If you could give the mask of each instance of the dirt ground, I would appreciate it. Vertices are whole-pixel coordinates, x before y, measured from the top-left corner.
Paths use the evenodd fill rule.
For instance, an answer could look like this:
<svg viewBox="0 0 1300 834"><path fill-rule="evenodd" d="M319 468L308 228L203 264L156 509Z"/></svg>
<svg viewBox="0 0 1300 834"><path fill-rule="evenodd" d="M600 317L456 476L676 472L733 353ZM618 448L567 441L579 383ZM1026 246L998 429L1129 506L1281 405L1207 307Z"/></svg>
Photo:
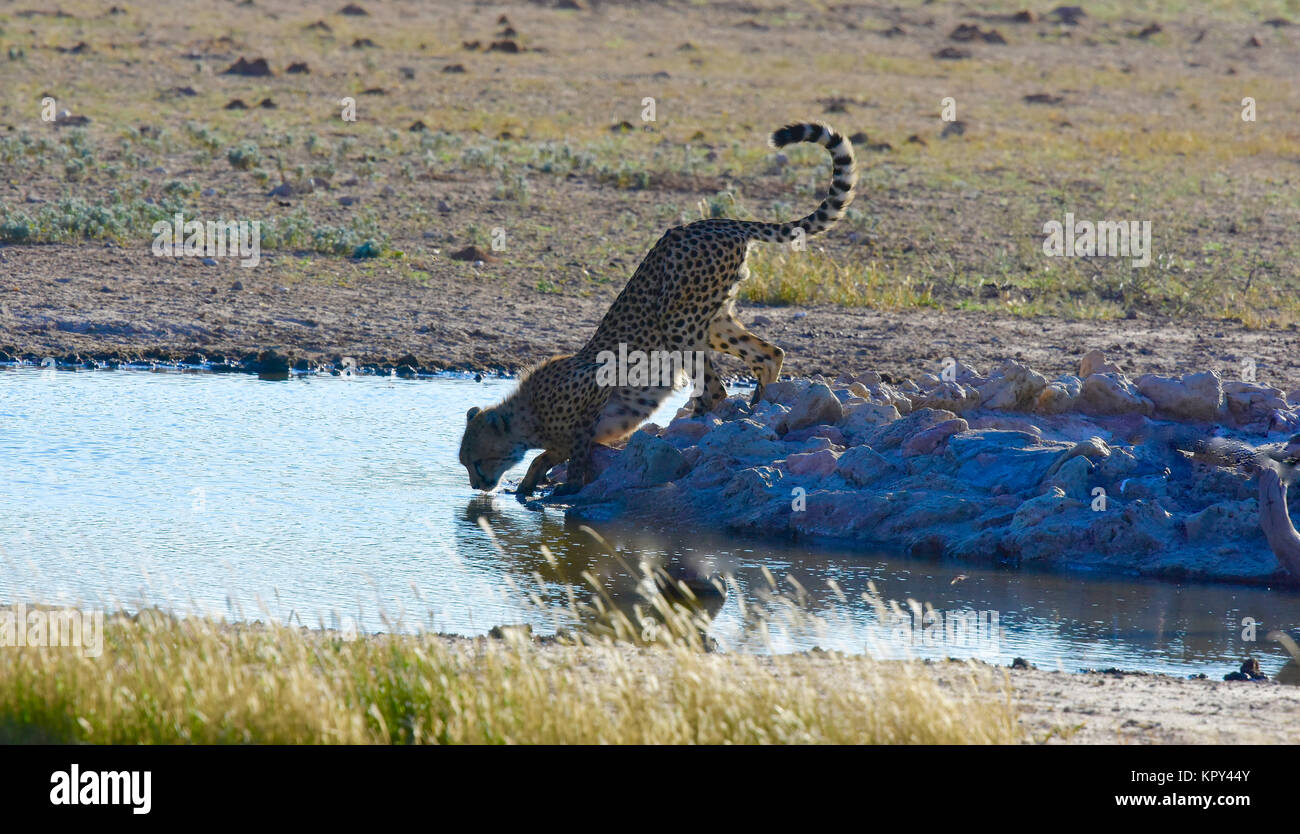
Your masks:
<svg viewBox="0 0 1300 834"><path fill-rule="evenodd" d="M1160 675L1108 673L1072 674L1039 670L1014 670L1009 673L1014 700L1021 712L1021 723L1032 741L1078 744L1295 744L1300 738L1300 687L1257 683L1183 679Z"/></svg>
<svg viewBox="0 0 1300 834"><path fill-rule="evenodd" d="M463 286L454 275L415 285L408 280L373 278L363 286L279 285L274 276L233 266L217 275L193 261L177 261L160 274L150 255L109 249L71 277L55 277L69 247L53 245L0 249L0 257L12 270L0 309L0 348L16 354L132 359L141 356L180 359L196 351L212 359L274 347L295 356L323 362L338 354L382 365L411 354L429 369L515 370L554 353L576 350L595 326L610 299L503 291L499 286ZM1289 391L1300 386L1300 349L1294 331L1258 330L1227 322L1191 322L1154 319L1091 321L1044 317L1028 319L976 311L909 310L888 312L823 306L810 308L742 306L742 319L787 351L785 373L801 375L871 369L908 377L937 369L945 356L953 356L984 371L1004 359L1019 358L1044 374L1076 373L1079 358L1091 348L1102 348L1128 372L1176 374L1211 368L1236 379L1242 358L1259 356L1260 378ZM440 312L454 292L457 304L453 317Z"/></svg>
<svg viewBox="0 0 1300 834"><path fill-rule="evenodd" d="M1274 115L1300 106L1293 78L1300 29L1260 9L1176 4L1136 18L1121 5L1091 4L1083 17L942 3L909 6L645 3L362 3L361 13L269 0L232 6L217 16L197 1L113 7L73 0L56 12L0 5L7 91L0 93L0 351L30 358L237 358L270 347L300 359L512 371L581 345L643 255L664 230L718 199L723 214L762 218L812 209L824 188L825 161L813 149L779 164L764 141L771 128L793 118L823 118L858 139L862 184L856 212L816 245L846 277L833 294L792 262L776 269L788 286L747 289L741 318L787 351L787 374L877 370L911 377L953 356L981 369L1015 357L1048 374L1076 371L1079 356L1095 347L1133 373L1217 370L1232 378L1252 358L1261 380L1290 391L1300 386L1300 272L1296 271L1300 135ZM151 255L148 223L171 199L193 216L281 223L259 266ZM1044 259L1040 225L1071 210L1088 217L1153 216L1163 267L1136 271L1113 259ZM87 124L57 128L39 119L44 95ZM1242 127L1237 100L1249 92L1268 116ZM964 131L952 134L937 105L953 94ZM265 58L269 75L230 74L237 60ZM379 240L381 257L347 257L362 239ZM358 101L357 122L340 121L339 96ZM657 98L658 121L640 123L644 96ZM498 252L488 246L496 228L510 241Z"/></svg>

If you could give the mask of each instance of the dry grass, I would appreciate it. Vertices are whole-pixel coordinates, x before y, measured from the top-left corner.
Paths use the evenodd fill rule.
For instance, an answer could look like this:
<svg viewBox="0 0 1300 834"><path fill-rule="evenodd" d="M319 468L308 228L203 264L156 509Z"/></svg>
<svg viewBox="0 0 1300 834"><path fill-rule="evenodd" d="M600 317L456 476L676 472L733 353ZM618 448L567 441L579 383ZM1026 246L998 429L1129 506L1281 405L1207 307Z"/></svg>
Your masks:
<svg viewBox="0 0 1300 834"><path fill-rule="evenodd" d="M1002 743L1018 741L1017 723L1005 693L972 678L969 692L945 691L919 668L846 656L730 657L695 651L683 645L636 650L616 643L545 647L525 640L464 640L433 637L374 637L352 640L282 627L232 626L204 620L180 620L148 612L109 621L104 656L91 660L74 651L33 648L0 651L0 742L90 743L593 743Z"/></svg>
<svg viewBox="0 0 1300 834"><path fill-rule="evenodd" d="M414 743L493 744L1011 743L1023 739L1006 677L974 664L962 681L940 683L919 663L886 662L818 650L798 655L725 654L708 649L707 622L686 585L655 581L642 565L643 603L621 607L598 595L592 604L571 602L566 612L581 628L539 641L522 628L504 628L499 639L389 634L348 639L334 632L258 624L232 625L202 618L177 618L153 609L106 619L102 654L93 658L73 648L6 648L0 651L0 743ZM788 598L772 599L770 611L747 610L757 620L811 618Z"/></svg>
<svg viewBox="0 0 1300 834"><path fill-rule="evenodd" d="M741 298L765 304L798 305L834 304L892 310L926 306L938 306L933 295L933 283L883 268L877 262L839 261L820 249L794 253L767 249L754 251L750 259L751 278L741 285Z"/></svg>
<svg viewBox="0 0 1300 834"><path fill-rule="evenodd" d="M104 655L91 659L72 649L12 648L0 652L0 742L89 743L635 743L1008 743L1020 737L1007 693L973 671L966 691L940 688L920 666L821 653L770 658L704 653L680 641L643 649L615 641L544 645L522 638L465 640L434 636L373 636L349 641L327 633L278 627L233 626L200 619L178 620L151 610L132 617L116 616L107 623Z"/></svg>

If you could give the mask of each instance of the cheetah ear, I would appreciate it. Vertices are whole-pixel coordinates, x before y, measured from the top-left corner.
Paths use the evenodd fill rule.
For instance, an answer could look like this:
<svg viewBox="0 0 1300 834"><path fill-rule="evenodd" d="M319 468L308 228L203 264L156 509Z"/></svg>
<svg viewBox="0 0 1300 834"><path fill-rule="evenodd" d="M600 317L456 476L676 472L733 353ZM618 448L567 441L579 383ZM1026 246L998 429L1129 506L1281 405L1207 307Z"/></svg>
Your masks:
<svg viewBox="0 0 1300 834"><path fill-rule="evenodd" d="M509 420L498 411L491 411L487 413L486 419L490 427L497 432L504 435L509 433Z"/></svg>
<svg viewBox="0 0 1300 834"><path fill-rule="evenodd" d="M468 411L466 416L467 418L467 423L473 420L473 418L482 410L478 407L471 407Z"/></svg>

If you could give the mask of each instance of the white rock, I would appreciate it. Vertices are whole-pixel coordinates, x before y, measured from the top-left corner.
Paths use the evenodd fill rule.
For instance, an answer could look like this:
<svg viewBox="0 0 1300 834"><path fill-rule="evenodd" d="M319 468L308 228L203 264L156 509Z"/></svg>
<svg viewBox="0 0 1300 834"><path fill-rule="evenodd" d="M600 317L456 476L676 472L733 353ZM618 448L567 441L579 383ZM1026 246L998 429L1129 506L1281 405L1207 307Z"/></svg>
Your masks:
<svg viewBox="0 0 1300 834"><path fill-rule="evenodd" d="M1223 402L1223 390L1220 376L1212 370L1199 373L1187 374L1178 379L1148 374L1140 377L1136 384L1140 393L1152 401L1160 414L1176 419L1209 421L1215 419Z"/></svg>
<svg viewBox="0 0 1300 834"><path fill-rule="evenodd" d="M825 424L832 425L838 423L844 413L839 400L825 383L815 383L800 395L785 418L782 428L777 428L780 434L809 426Z"/></svg>
<svg viewBox="0 0 1300 834"><path fill-rule="evenodd" d="M896 474L898 470L884 457L869 446L859 445L848 449L838 458L836 472L847 481L858 486L868 486L886 477Z"/></svg>
<svg viewBox="0 0 1300 834"><path fill-rule="evenodd" d="M1032 409L1048 382L1045 377L1019 362L1007 361L994 374L991 378L979 387L981 406L990 409L1016 411L1026 411Z"/></svg>
<svg viewBox="0 0 1300 834"><path fill-rule="evenodd" d="M1095 349L1085 354L1080 361L1079 370L1079 376L1084 379L1097 373L1120 373L1120 368L1116 365L1107 363L1101 350Z"/></svg>
<svg viewBox="0 0 1300 834"><path fill-rule="evenodd" d="M938 386L919 395L910 397L913 409L928 408L942 409L958 413L978 407L980 403L980 393L976 388L957 382L941 382Z"/></svg>
<svg viewBox="0 0 1300 834"><path fill-rule="evenodd" d="M1142 395L1132 383L1120 373L1095 373L1084 380L1079 396L1075 402L1076 409L1083 413L1092 415L1153 414L1154 406L1151 400Z"/></svg>

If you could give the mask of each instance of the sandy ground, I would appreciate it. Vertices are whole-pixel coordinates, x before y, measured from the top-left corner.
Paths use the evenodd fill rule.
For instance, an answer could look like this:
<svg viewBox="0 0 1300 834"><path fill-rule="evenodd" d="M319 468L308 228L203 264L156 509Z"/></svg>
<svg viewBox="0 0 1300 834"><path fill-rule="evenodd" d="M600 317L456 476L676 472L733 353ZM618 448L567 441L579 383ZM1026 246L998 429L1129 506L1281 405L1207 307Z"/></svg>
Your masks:
<svg viewBox="0 0 1300 834"><path fill-rule="evenodd" d="M1009 672L1013 695L1030 741L1079 744L1201 744L1256 743L1294 744L1300 741L1300 687L1266 683L1182 679L1159 675L1099 672L1079 674L1033 670L1013 670ZM943 677L945 663L935 667Z"/></svg>
<svg viewBox="0 0 1300 834"><path fill-rule="evenodd" d="M210 359L239 357L269 347L315 362L349 355L361 363L392 364L412 356L426 369L518 370L549 355L576 350L594 329L619 285L596 297L528 293L494 282L466 284L455 275L433 275L423 284L376 274L363 285L337 286L314 282L281 283L273 273L227 265L211 269L191 260L169 261L159 275L159 261L145 252L106 249L93 261L74 258L71 272L59 264L78 247L53 245L0 248L0 349L16 355L131 359L143 357L181 359L197 351ZM1130 373L1180 374L1209 368L1238 379L1242 358L1256 358L1261 379L1289 391L1300 386L1296 333L1289 330L1255 330L1227 321L1186 322L1143 316L1131 320L1101 321L1011 317L976 311L917 310L894 312L833 307L765 307L741 305L742 319L786 350L785 372L794 376L875 370L903 378L934 370L950 355L985 372L1003 359L1018 359L1049 375L1078 372L1079 357L1096 347ZM739 364L720 356L733 373L744 371Z"/></svg>
<svg viewBox="0 0 1300 834"><path fill-rule="evenodd" d="M899 661L882 661L902 674L929 674L957 692L969 692L973 682L994 697L1007 692L1019 715L1026 744L1300 744L1300 686L1269 682L1246 682L1182 678L1155 674L1110 670L1082 673L996 667L979 662L952 661L915 663ZM625 648L629 668L664 675L663 664L672 661L665 653ZM813 663L833 661L817 651L800 656ZM841 680L844 686L862 685L851 675ZM552 644L545 651L582 651ZM763 660L764 668L772 668L772 659Z"/></svg>

